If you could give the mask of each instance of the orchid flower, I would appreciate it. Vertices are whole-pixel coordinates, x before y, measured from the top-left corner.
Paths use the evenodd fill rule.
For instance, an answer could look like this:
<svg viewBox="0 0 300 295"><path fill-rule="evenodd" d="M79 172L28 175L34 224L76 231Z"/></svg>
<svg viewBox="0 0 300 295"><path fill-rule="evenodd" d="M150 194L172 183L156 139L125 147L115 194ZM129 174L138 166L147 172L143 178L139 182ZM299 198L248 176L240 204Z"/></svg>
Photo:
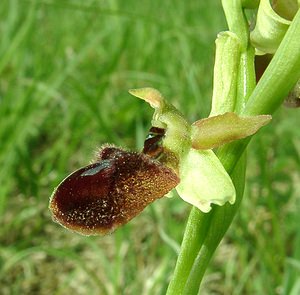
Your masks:
<svg viewBox="0 0 300 295"><path fill-rule="evenodd" d="M160 162L176 171L180 181L176 188L178 195L185 201L198 208L203 212L210 212L212 204L223 206L226 202L233 204L236 196L235 189L230 177L215 154L211 149L226 143L252 135L261 127L268 123L272 117L268 115L264 115L249 117L240 117L234 113L227 113L207 118L197 121L190 125L180 112L172 105L168 103L158 91L152 88L142 88L128 91L133 95L144 100L150 104L155 110L152 121L152 126L165 129L165 135L162 141L163 152L164 156L160 158Z"/></svg>
<svg viewBox="0 0 300 295"><path fill-rule="evenodd" d="M172 105L167 102L158 91L152 88L142 88L128 91L133 95L142 99L149 103L155 110L149 135L145 141L143 152L139 153L126 151L111 145L105 145L97 152L97 157L93 163L77 170L64 179L54 191L50 199L50 208L54 220L66 228L85 235L107 234L129 221L141 212L146 206L175 188L182 199L198 208L204 212L210 212L212 204L222 205L227 202L234 204L236 195L235 189L230 177L215 154L211 149L225 143L254 134L261 127L269 122L271 117L267 115L251 117L240 117L233 113L229 113L200 120L190 125L180 112Z"/></svg>

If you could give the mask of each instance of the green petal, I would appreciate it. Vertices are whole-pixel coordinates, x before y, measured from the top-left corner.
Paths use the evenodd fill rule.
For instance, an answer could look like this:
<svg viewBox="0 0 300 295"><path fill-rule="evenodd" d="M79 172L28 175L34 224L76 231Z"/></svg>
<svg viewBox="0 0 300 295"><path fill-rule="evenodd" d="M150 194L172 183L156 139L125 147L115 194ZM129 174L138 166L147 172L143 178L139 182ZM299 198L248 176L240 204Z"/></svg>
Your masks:
<svg viewBox="0 0 300 295"><path fill-rule="evenodd" d="M270 122L272 116L268 115L265 115L242 117L239 116L234 113L225 113L225 114L207 118L196 121L192 126L192 147L196 149L210 149L224 144L236 140L241 139L254 134L263 126Z"/></svg>
<svg viewBox="0 0 300 295"><path fill-rule="evenodd" d="M209 212L211 209L211 204L223 205L227 202L234 203L235 201L236 195L234 186L230 177L217 157L211 150L203 151L199 151L191 149L187 155L181 160L180 169L180 182L176 189L180 197L187 202L193 205L204 212Z"/></svg>

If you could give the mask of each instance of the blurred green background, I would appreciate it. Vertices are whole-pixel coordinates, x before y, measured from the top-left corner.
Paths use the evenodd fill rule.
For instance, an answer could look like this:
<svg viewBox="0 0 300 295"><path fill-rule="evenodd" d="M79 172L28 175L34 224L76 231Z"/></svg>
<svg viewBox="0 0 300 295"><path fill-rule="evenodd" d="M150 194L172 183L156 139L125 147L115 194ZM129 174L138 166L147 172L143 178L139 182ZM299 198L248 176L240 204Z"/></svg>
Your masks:
<svg viewBox="0 0 300 295"><path fill-rule="evenodd" d="M208 115L212 90L212 77L214 54L214 41L218 32L227 29L220 1L200 1L160 0L147 1L125 0L96 1L62 0L1 0L0 9L0 294L164 294L174 268L190 206L176 197L158 200L131 222L111 235L103 237L85 237L69 232L52 221L48 206L49 197L57 184L73 170L89 163L97 147L108 142L135 150L140 150L150 125L152 110L148 105L130 96L126 91L131 88L150 86L158 89L192 121ZM299 171L300 157L299 110L282 109L275 114L272 122L255 137L249 147L246 191L241 209L213 259L202 286L201 294L300 294L300 175Z"/></svg>

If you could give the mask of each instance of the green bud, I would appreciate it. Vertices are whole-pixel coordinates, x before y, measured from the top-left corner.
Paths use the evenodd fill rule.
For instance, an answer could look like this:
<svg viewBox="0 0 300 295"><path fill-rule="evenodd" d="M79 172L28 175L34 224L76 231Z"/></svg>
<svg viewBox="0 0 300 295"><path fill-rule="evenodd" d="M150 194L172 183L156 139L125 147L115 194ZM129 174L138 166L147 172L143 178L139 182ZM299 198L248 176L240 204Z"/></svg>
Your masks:
<svg viewBox="0 0 300 295"><path fill-rule="evenodd" d="M241 50L240 45L240 41L236 34L232 32L223 32L218 34L218 36L215 42L216 44L215 64L214 69L214 86L213 91L212 106L210 116L213 116L219 114L219 110L223 110L223 112L228 112L233 111L235 106L236 100L237 78L238 69L240 57Z"/></svg>
<svg viewBox="0 0 300 295"><path fill-rule="evenodd" d="M272 7L269 0L261 0L258 11L256 25L253 31L251 32L250 37L252 45L254 46L258 55L267 53L274 54L282 40L291 22L291 21L282 17L278 14L275 11Z"/></svg>

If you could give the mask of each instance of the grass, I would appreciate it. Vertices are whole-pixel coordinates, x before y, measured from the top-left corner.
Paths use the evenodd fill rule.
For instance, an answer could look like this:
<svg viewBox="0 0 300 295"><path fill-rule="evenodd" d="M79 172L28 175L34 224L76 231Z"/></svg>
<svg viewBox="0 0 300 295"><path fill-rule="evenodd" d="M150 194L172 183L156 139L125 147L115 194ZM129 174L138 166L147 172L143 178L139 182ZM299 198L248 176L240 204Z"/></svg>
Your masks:
<svg viewBox="0 0 300 295"><path fill-rule="evenodd" d="M227 29L219 1L151 1L144 3L136 1L50 1L2 0L0 6L0 165L0 294L164 294L174 267L190 206L176 197L157 201L131 222L111 235L103 237L83 237L69 232L52 222L48 207L48 201L53 189L69 172L88 163L97 147L107 142L139 150L150 126L152 111L149 107L128 94L127 89L145 86L155 87L165 94L192 122L209 114L214 52L214 40L218 32ZM299 223L300 195L300 145L298 124L299 110L282 109L274 117L273 122L257 135L248 149L248 167L246 191L242 206L229 231L215 255L202 287L201 294L300 294L300 227Z"/></svg>

